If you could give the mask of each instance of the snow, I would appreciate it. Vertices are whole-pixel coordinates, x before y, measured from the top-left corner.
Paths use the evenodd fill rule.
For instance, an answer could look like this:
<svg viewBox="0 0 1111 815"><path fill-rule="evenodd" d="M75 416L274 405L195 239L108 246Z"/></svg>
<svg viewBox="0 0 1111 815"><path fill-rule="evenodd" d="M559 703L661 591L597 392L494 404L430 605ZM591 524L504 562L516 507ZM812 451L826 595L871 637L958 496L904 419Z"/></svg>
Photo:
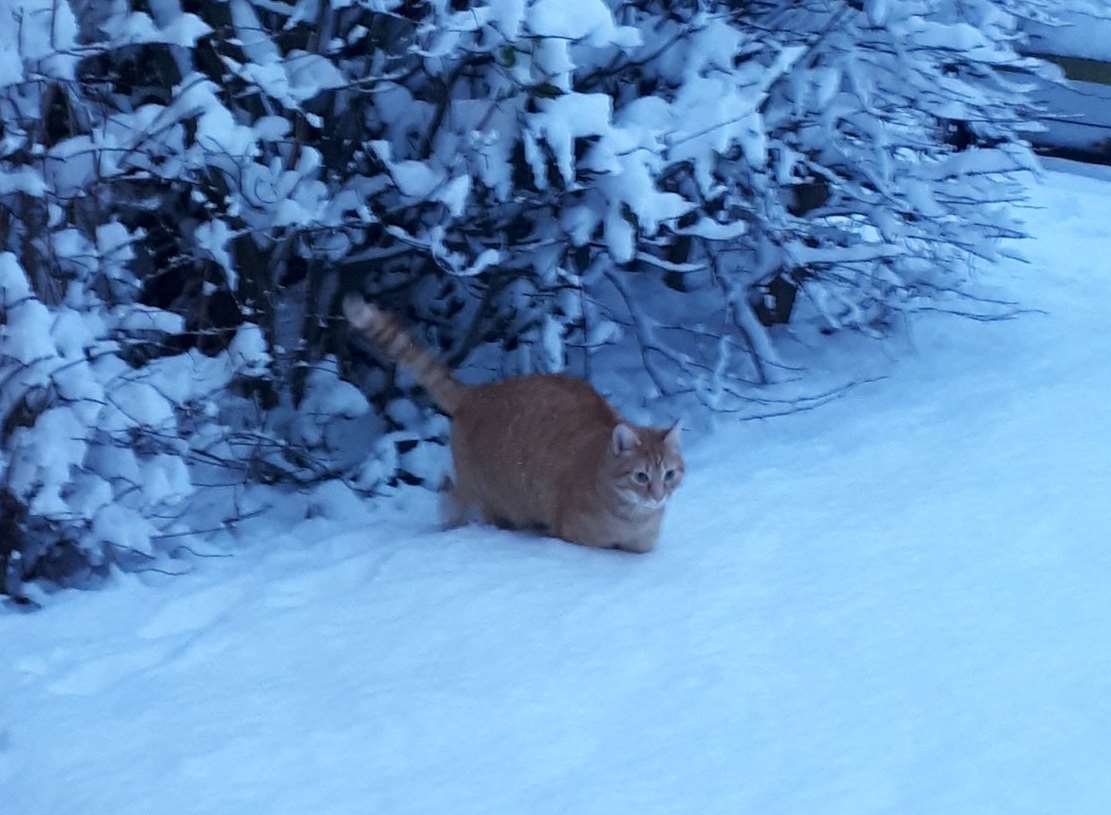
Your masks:
<svg viewBox="0 0 1111 815"><path fill-rule="evenodd" d="M178 14L174 20L163 29L159 29L148 14L141 12L133 12L125 17L112 18L105 27L105 33L110 34L113 46L154 43L166 43L189 47L193 47L198 39L211 33L213 29L194 14Z"/></svg>
<svg viewBox="0 0 1111 815"><path fill-rule="evenodd" d="M299 102L309 100L326 90L343 87L346 83L345 78L330 61L319 55L293 50L284 65L289 78L289 91L292 98Z"/></svg>
<svg viewBox="0 0 1111 815"><path fill-rule="evenodd" d="M24 60L35 66L35 73L42 76L72 81L79 58L77 38L78 30L77 20L69 3L50 0L22 0L18 3L5 3L2 9L11 20L4 27L17 31L18 47ZM15 76L6 72L1 78L5 81L17 81ZM10 48L17 43L9 41L3 43Z"/></svg>
<svg viewBox="0 0 1111 815"><path fill-rule="evenodd" d="M528 115L530 134L535 140L544 139L548 143L556 157L557 165L565 182L570 185L576 176L573 167L573 143L576 138L605 134L609 130L612 111L612 98L605 94L566 93L556 98L540 100L541 113ZM547 185L544 180L546 173L542 157L538 154L530 159L537 185L542 189Z"/></svg>
<svg viewBox="0 0 1111 815"><path fill-rule="evenodd" d="M235 369L250 375L262 375L271 361L265 337L260 327L252 323L244 323L237 330L228 348L228 357Z"/></svg>
<svg viewBox="0 0 1111 815"><path fill-rule="evenodd" d="M390 165L390 171L402 194L411 197L422 198L430 194L442 181L442 174L438 173L424 162L409 160L394 163Z"/></svg>
<svg viewBox="0 0 1111 815"><path fill-rule="evenodd" d="M927 21L920 18L912 18L909 27L914 33L912 39L918 46L926 48L943 48L977 52L981 49L989 52L992 46L984 34L975 27L967 23L946 24ZM979 58L985 56L978 53Z"/></svg>
<svg viewBox="0 0 1111 815"><path fill-rule="evenodd" d="M46 190L47 186L41 174L34 168L24 166L13 170L6 169L0 175L0 195L9 195L15 192L21 192L31 196L42 197Z"/></svg>
<svg viewBox="0 0 1111 815"><path fill-rule="evenodd" d="M1033 99L1046 106L1049 113L1043 118L1047 128L1046 132L1032 133L1030 137L1034 141L1052 146L1096 151L1111 138L1111 86L1076 80L1068 80L1063 83L1047 82L1039 84Z"/></svg>
<svg viewBox="0 0 1111 815"><path fill-rule="evenodd" d="M393 161L391 144L383 139L369 142L369 147L388 169L390 177L402 195L414 199L430 198L442 202L453 217L460 217L464 214L471 189L471 175L462 174L448 180L442 168L431 166L427 162L413 160Z"/></svg>
<svg viewBox="0 0 1111 815"><path fill-rule="evenodd" d="M866 0L865 5L865 10L868 16L870 23L875 26L882 26L886 21L889 9L886 0Z"/></svg>
<svg viewBox="0 0 1111 815"><path fill-rule="evenodd" d="M291 130L291 125L287 119L277 116L262 116L255 121L252 128L258 139L265 141L275 141L285 138Z"/></svg>
<svg viewBox="0 0 1111 815"><path fill-rule="evenodd" d="M711 240L734 240L747 232L747 224L741 220L731 223L721 223L706 217L701 217L696 223L684 228L679 228L675 230L678 234L686 234L698 236Z"/></svg>
<svg viewBox="0 0 1111 815"><path fill-rule="evenodd" d="M107 543L115 546L146 553L150 552L150 535L154 530L152 525L140 514L133 510L117 504L110 504L102 508L95 514L88 543L94 551L99 543Z"/></svg>
<svg viewBox="0 0 1111 815"><path fill-rule="evenodd" d="M1031 37L1031 48L1036 51L1051 54L1080 57L1104 61L1111 60L1111 19L1104 14L1090 13L1080 10L1058 11L1059 21L1052 25L1030 21L1024 23L1024 29Z"/></svg>
<svg viewBox="0 0 1111 815"><path fill-rule="evenodd" d="M462 277L472 277L480 274L486 269L499 263L503 259L500 250L489 248L482 251L476 258L473 264L466 268L455 272L456 275Z"/></svg>
<svg viewBox="0 0 1111 815"><path fill-rule="evenodd" d="M12 18L6 21L8 25L0 25L0 88L6 88L21 82L24 77L23 65L18 50L18 30L14 23L14 10L9 5L8 10Z"/></svg>
<svg viewBox="0 0 1111 815"><path fill-rule="evenodd" d="M74 412L63 408L51 408L38 416L32 427L19 427L14 431L11 448L17 452L7 479L7 487L17 494L34 496L30 503L32 509L45 515L63 512L67 507L58 490L68 481L71 468L80 466L87 450L86 438L87 430Z"/></svg>
<svg viewBox="0 0 1111 815"><path fill-rule="evenodd" d="M229 7L238 38L244 51L251 62L264 65L280 61L280 53L278 48L266 34L250 0L231 0Z"/></svg>
<svg viewBox="0 0 1111 815"><path fill-rule="evenodd" d="M540 338L540 346L542 350L543 367L546 372L556 373L562 371L564 367L563 325L556 318L550 315L545 315Z"/></svg>
<svg viewBox="0 0 1111 815"><path fill-rule="evenodd" d="M12 307L22 300L31 296L31 289L25 274L14 254L10 252L2 252L0 256L0 305L7 309Z"/></svg>
<svg viewBox="0 0 1111 815"><path fill-rule="evenodd" d="M304 400L307 404L304 413L315 414L326 417L351 417L365 414L369 408L366 397L354 385L338 378L338 364L334 357L328 357L310 370L307 378L306 395Z"/></svg>
<svg viewBox="0 0 1111 815"><path fill-rule="evenodd" d="M506 39L511 41L517 39L525 14L525 0L490 0L489 6L492 19L498 30Z"/></svg>
<svg viewBox="0 0 1111 815"><path fill-rule="evenodd" d="M561 226L570 238L573 246L582 246L588 242L598 223L600 216L597 206L567 206L561 214Z"/></svg>
<svg viewBox="0 0 1111 815"><path fill-rule="evenodd" d="M534 35L558 39L583 40L590 45L599 47L613 43L627 48L640 45L640 33L636 28L615 25L611 11L602 0L576 0L572 3L565 0L536 0L528 8L528 25Z"/></svg>
<svg viewBox="0 0 1111 815"><path fill-rule="evenodd" d="M104 444L92 446L86 460L88 467L98 473L107 480L120 479L130 484L137 483L140 477L139 463L133 451L126 447Z"/></svg>
<svg viewBox="0 0 1111 815"><path fill-rule="evenodd" d="M154 455L142 461L142 489L145 500L152 506L164 503L172 504L182 500L192 494L191 478L184 462L179 456L165 455Z"/></svg>
<svg viewBox="0 0 1111 815"><path fill-rule="evenodd" d="M0 354L28 365L39 359L53 357L55 350L49 332L51 316L46 307L37 300L27 298L8 310L4 325L0 326Z"/></svg>
<svg viewBox="0 0 1111 815"><path fill-rule="evenodd" d="M605 219L605 243L610 256L618 263L626 263L633 258L635 249L635 234L632 226L624 217L617 207L611 206L607 212Z"/></svg>
<svg viewBox="0 0 1111 815"><path fill-rule="evenodd" d="M164 392L159 378L125 379L116 385L108 396L108 406L102 419L102 427L110 432L119 432L145 425L150 426L164 433L175 425L174 404Z"/></svg>
<svg viewBox="0 0 1111 815"><path fill-rule="evenodd" d="M226 222L220 219L214 219L198 225L194 233L197 246L208 253L219 266L224 270L226 282L229 290L233 292L237 290L238 284L238 276L228 249L228 244L235 236L231 229L227 226ZM256 124L255 131L256 135L261 131Z"/></svg>
<svg viewBox="0 0 1111 815"><path fill-rule="evenodd" d="M443 189L436 193L435 198L445 204L453 217L463 217L470 193L472 180L470 175L458 175L446 184Z"/></svg>
<svg viewBox="0 0 1111 815"><path fill-rule="evenodd" d="M306 378L305 394L300 406L300 414L295 421L297 437L310 446L316 447L326 442L334 449L340 446L340 442L333 442L332 437L335 432L332 428L342 424L341 420L356 417L367 413L370 406L364 394L352 384L339 378L337 360L330 355L311 368Z"/></svg>
<svg viewBox="0 0 1111 815"><path fill-rule="evenodd" d="M180 333L185 330L185 320L181 315L161 309L139 305L115 307L112 311L118 327L130 331L156 331L172 334ZM82 326L78 324L77 312L67 312L73 316L74 329L79 330ZM86 335L78 348L82 348L91 342L92 337ZM70 347L74 345L71 340Z"/></svg>
<svg viewBox="0 0 1111 815"><path fill-rule="evenodd" d="M479 527L439 533L431 494L411 489L379 504L356 500L340 486L281 499L277 516L244 522L236 548L223 551L220 537L191 548L232 558L179 558L185 576L116 574L105 591L57 593L38 614L0 614L0 782L7 811L31 815L159 813L623 813L1106 813L1111 802L1105 743L1111 728L1107 496L1111 491L1111 373L1106 315L1111 278L1093 259L1107 255L1111 228L1104 217L1111 181L1054 172L1034 191L1036 239L1023 247L1032 264L1010 264L982 277L1005 281L1002 293L1046 312L996 324L923 316L893 375L816 410L765 423L730 424L688 444L688 476L667 518L660 549L640 558ZM110 530L113 513L101 513L97 527Z"/></svg>

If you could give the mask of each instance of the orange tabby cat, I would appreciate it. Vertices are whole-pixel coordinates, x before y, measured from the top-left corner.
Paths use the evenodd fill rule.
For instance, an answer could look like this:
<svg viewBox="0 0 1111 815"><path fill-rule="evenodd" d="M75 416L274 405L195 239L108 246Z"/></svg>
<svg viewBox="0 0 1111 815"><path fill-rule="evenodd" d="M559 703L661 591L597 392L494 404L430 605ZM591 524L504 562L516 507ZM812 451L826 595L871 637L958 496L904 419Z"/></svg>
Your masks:
<svg viewBox="0 0 1111 815"><path fill-rule="evenodd" d="M485 521L511 528L536 528L580 545L647 553L657 544L665 504L685 474L678 424L668 429L635 426L625 421L587 382L560 375L533 375L473 387L460 383L444 365L414 343L395 317L349 293L342 303L348 322L373 342L382 352L408 368L436 402L453 420L451 445L457 481L445 496L444 521L449 526L461 524L471 510L477 510Z"/></svg>

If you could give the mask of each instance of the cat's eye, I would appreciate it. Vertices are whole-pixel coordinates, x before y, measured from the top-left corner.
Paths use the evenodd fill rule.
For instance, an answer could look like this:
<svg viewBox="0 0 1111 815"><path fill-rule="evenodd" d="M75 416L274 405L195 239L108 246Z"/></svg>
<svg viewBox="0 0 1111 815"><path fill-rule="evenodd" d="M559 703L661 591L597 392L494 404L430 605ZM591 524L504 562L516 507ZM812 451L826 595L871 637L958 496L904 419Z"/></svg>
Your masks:
<svg viewBox="0 0 1111 815"><path fill-rule="evenodd" d="M674 479L676 472L674 469L670 469L665 472L664 477L665 481L670 481Z"/></svg>
<svg viewBox="0 0 1111 815"><path fill-rule="evenodd" d="M649 483L649 477L646 472L642 471L637 471L634 475L634 479L637 483L641 484L645 484Z"/></svg>

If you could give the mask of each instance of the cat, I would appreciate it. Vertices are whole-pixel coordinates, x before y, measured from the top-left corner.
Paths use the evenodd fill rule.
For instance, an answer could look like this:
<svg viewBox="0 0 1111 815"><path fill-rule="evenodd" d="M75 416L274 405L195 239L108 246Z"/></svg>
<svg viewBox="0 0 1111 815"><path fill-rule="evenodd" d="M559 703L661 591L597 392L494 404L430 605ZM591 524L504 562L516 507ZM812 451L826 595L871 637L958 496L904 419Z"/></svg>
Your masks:
<svg viewBox="0 0 1111 815"><path fill-rule="evenodd" d="M631 425L588 382L557 374L529 375L472 387L459 382L448 368L412 340L396 317L350 293L342 301L348 323L368 339L384 355L406 367L445 413L452 417L451 446L456 481L446 480L441 501L441 519L447 528L462 524L475 510L485 522L512 529L534 529L582 546L645 553L656 547L666 503L685 477L678 422L666 429Z"/></svg>

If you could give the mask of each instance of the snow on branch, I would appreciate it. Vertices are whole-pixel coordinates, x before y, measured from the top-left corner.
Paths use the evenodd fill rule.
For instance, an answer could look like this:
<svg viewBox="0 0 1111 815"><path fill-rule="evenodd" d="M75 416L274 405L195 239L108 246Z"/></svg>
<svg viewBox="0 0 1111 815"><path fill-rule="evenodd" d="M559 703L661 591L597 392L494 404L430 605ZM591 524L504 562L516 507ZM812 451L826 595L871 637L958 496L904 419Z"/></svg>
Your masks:
<svg viewBox="0 0 1111 815"><path fill-rule="evenodd" d="M219 483L309 485L335 481L369 493L399 482L437 484L443 419L407 397L407 385L348 343L335 304L355 288L403 314L423 340L456 363L469 361L503 375L537 370L594 373L602 361L632 352L647 384L627 399L684 398L722 410L749 410L806 365L783 351L783 324L797 337L853 329L880 336L905 314L935 307L984 318L1006 310L969 291L969 263L1001 256L1000 240L1024 235L1011 205L1022 195L1014 177L1037 167L1020 134L1039 115L1025 96L1039 63L1016 52L1022 20L1053 21L1050 1L671 3L654 0L478 0L450 3L237 0L189 6L170 0L145 7L52 0L14 0L0 12L0 490L21 509L22 574L33 576L53 547L71 546L99 569L123 549L160 558L159 537L181 531L154 522ZM781 406L808 409L819 397Z"/></svg>

